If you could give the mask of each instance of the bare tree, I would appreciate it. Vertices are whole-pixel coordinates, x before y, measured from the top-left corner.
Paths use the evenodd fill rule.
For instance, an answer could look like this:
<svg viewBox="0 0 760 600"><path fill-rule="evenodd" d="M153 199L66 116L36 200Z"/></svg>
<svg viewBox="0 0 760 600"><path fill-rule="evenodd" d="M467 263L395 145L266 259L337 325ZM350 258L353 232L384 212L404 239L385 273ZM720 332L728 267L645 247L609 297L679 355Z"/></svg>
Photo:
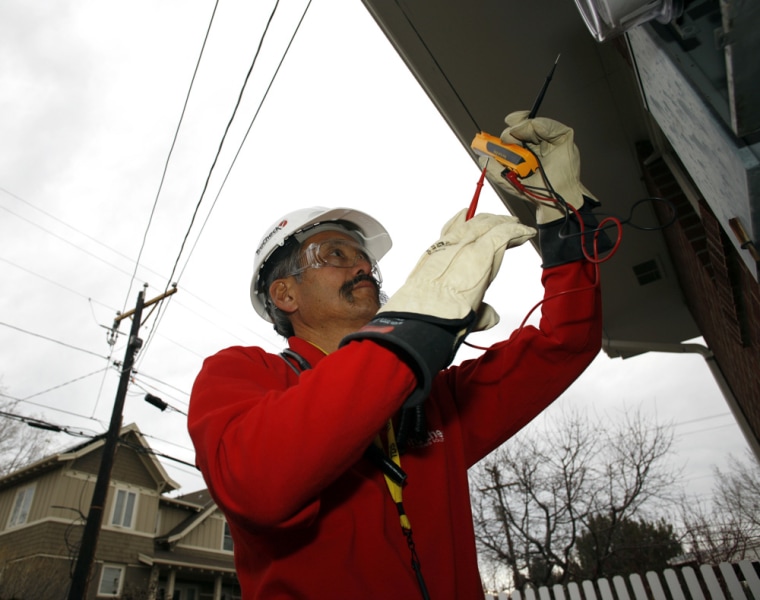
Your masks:
<svg viewBox="0 0 760 600"><path fill-rule="evenodd" d="M672 429L654 423L637 412L628 412L620 423L614 424L576 412L565 412L541 429L534 427L518 435L473 468L471 474L471 490L476 537L482 561L504 565L508 570L512 585L519 589L529 582L534 584L565 583L574 579L577 569L575 554L578 537L587 528L592 517L602 515L609 520L611 532L633 517L647 517L647 509L655 510L660 502L673 501L673 485L680 473L664 460L669 455L673 438Z"/></svg>
<svg viewBox="0 0 760 600"><path fill-rule="evenodd" d="M713 489L712 505L708 508L704 503L687 497L681 502L686 544L688 545L691 558L699 564L716 564L724 561L741 560L757 552L760 547L760 466L752 454L748 452L746 461L742 461L731 455L726 472L714 467L716 482Z"/></svg>
<svg viewBox="0 0 760 600"><path fill-rule="evenodd" d="M62 596L61 587L61 577L65 577L65 573L60 570L59 562L49 557L37 557L21 560L9 553L6 548L0 548L0 596L3 600L12 599L33 598L37 600L60 600ZM46 576L39 576L42 572Z"/></svg>
<svg viewBox="0 0 760 600"><path fill-rule="evenodd" d="M0 399L0 478L42 457L50 445L44 430L33 429L17 417L17 409L18 401Z"/></svg>

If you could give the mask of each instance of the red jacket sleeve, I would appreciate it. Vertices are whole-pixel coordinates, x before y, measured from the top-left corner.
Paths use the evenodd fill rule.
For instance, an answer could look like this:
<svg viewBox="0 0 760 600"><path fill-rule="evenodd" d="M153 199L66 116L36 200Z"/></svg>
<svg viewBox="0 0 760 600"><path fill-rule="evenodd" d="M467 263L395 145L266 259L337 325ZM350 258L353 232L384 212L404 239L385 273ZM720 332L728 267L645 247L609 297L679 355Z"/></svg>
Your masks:
<svg viewBox="0 0 760 600"><path fill-rule="evenodd" d="M193 388L187 427L196 449L197 462L217 503L231 516L250 527L282 527L309 520L317 514L320 493L358 461L366 448L417 385L412 371L392 352L368 340L354 342L314 363L314 368L298 375L279 357L255 348L229 348L206 360ZM593 267L581 261L543 271L546 298L539 327L526 327L479 358L443 372L434 381L432 400L460 430L468 464L472 464L506 440L554 400L588 365L599 350L601 338L601 312L598 288L593 285Z"/></svg>
<svg viewBox="0 0 760 600"><path fill-rule="evenodd" d="M434 388L434 394L451 394L455 405L468 463L472 465L512 436L560 396L594 359L601 347L602 319L600 288L596 283L596 267L583 260L544 270L542 278L545 290L539 327L528 326L513 333L508 340L498 343L479 357L443 372L436 383L445 389Z"/></svg>
<svg viewBox="0 0 760 600"><path fill-rule="evenodd" d="M358 461L377 433L413 390L416 384L412 371L391 352L374 343L368 341L353 343L325 357L299 377L279 356L268 354L257 348L230 348L206 359L193 387L188 420L188 429L196 449L196 460L216 501L226 512L252 527L278 526L313 515L317 508L309 509L321 491Z"/></svg>

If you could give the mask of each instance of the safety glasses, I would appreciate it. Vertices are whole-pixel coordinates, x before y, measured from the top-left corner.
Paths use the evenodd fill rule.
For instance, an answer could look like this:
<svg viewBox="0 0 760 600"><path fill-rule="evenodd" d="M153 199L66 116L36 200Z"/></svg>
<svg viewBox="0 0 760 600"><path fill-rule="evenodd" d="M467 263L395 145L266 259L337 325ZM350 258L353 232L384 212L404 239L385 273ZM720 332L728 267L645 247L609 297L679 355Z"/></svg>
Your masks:
<svg viewBox="0 0 760 600"><path fill-rule="evenodd" d="M288 275L298 275L310 268L315 269L327 267L346 268L351 268L363 261L369 264L371 273L379 283L383 281L376 261L365 247L355 241L346 239L333 239L308 244L304 250L300 260L302 266Z"/></svg>

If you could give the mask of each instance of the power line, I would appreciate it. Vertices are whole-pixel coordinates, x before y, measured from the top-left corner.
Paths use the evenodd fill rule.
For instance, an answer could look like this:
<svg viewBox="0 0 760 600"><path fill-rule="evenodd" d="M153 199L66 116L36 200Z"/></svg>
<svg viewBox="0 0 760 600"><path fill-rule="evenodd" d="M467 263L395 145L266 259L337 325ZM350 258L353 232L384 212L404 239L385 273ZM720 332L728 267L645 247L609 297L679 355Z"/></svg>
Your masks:
<svg viewBox="0 0 760 600"><path fill-rule="evenodd" d="M148 454L168 459L192 468L197 470L196 464L194 464L150 448L147 448L143 446L134 444L121 439L119 444L130 448L139 454Z"/></svg>
<svg viewBox="0 0 760 600"><path fill-rule="evenodd" d="M10 324L0 321L0 325L10 328L25 334L52 342L68 348L73 349L100 358L108 360L108 356L101 355L86 349L81 348L41 334L35 333Z"/></svg>
<svg viewBox="0 0 760 600"><path fill-rule="evenodd" d="M104 303L94 299L90 296L61 284L45 276L24 267L8 259L0 257L0 260L31 275L82 298L100 305L105 308L117 313L117 309ZM178 305L239 341L244 341L237 333L221 327L218 322L209 318L204 314L193 310L188 306L177 300ZM56 217L48 215L70 229L84 235L96 243L127 259L128 257L93 237L83 233L75 227ZM219 309L189 290L183 289L183 293L190 296L212 310L222 314ZM49 214L26 200L0 187L0 190L44 214ZM274 344L271 340L248 328L243 323L242 327L268 344ZM143 265L143 269L158 276L159 278L164 279L163 275ZM117 266L105 260L102 262L121 273L125 273ZM182 348L202 358L205 357L177 343ZM35 223L29 222L48 234L54 234ZM75 244L69 243L75 248L87 254L87 252Z"/></svg>
<svg viewBox="0 0 760 600"><path fill-rule="evenodd" d="M199 68L213 23L219 1L220 0L216 0L202 45L185 99L181 113L169 151L167 156L159 185L154 201L138 255L135 263L135 267L124 302L124 308L128 301L147 239L160 194L164 184L169 164L185 114L189 101L190 96Z"/></svg>
<svg viewBox="0 0 760 600"><path fill-rule="evenodd" d="M311 4L311 0L309 0L271 78L267 87L251 120L244 136L223 179L210 208L191 248L177 279L178 282L183 274L206 226L224 187L256 120L295 38L301 26ZM170 283L176 270L201 202L204 196L213 171L222 148L225 139L239 106L248 81L266 36L267 31L279 4L278 0L272 12L240 92L237 103L228 124L207 178L200 198L183 241L169 280ZM153 338L153 329L148 337L142 356ZM163 313L157 317L153 328L158 326Z"/></svg>
<svg viewBox="0 0 760 600"><path fill-rule="evenodd" d="M19 216L22 219L37 227L46 233L55 237L71 245L82 252L98 259L120 272L125 274L125 271L121 269L117 266L113 264L106 261L74 243L62 237L40 225L29 220ZM6 190L2 190L4 191L13 197L31 206L40 212L61 223L72 230L93 240L105 247L115 252L117 252L106 245L99 242L90 236L71 226L65 223L59 219L50 214L35 207L30 203L12 194ZM93 353L89 351L55 340L51 338L23 330L16 328L22 331L31 335L36 335L41 338L49 340L71 348L90 353L101 358L105 358L110 361L110 356L108 357ZM141 251L135 266L135 273L132 274L132 279L130 282L130 286L133 284L137 269L140 264L140 260L142 255L142 247ZM179 254L175 263L175 268L172 273L174 273L178 265L180 259L182 255L183 250L181 249ZM51 280L48 280L49 282L64 288L73 293L76 294L77 292L59 284ZM61 385L42 392L37 393L29 397L33 397L60 387L67 384L61 384ZM240 91L240 96L238 99L238 103L235 108L237 112L245 87ZM262 99L256 112L257 116L266 97L266 95ZM217 159L214 160L214 164L209 174L209 179L216 164L219 155L219 151L217 154ZM172 154L171 149L165 165L164 176L165 176L167 167L165 166L169 164L169 158ZM270 24L277 8L277 4L274 10L266 27L269 28L269 24ZM227 175L224 180L226 182L232 167L235 163L234 160L227 172ZM246 138L250 132L251 127L256 117L255 115L248 128L248 132L246 134ZM269 86L267 89L267 94L271 87L277 72L275 74L270 82ZM175 136L172 145L172 150L174 149L177 138L177 134L175 131ZM185 263L185 268L189 261L190 255L192 255L192 250L194 249L195 245L194 245ZM246 84L249 77L254 64L252 64L247 77L246 78ZM192 227L192 221L191 225L188 229L188 233L185 237L185 241L187 239ZM242 143L235 156L236 160L240 153L240 148L242 148ZM262 46L260 42L256 55L257 57ZM67 413L84 418L89 418L82 415L77 415L74 413ZM215 204L221 192L221 188L218 193L214 202ZM208 179L206 185L204 188L204 196L206 192L208 185ZM61 409L55 409L51 407L44 406L44 408L48 409L57 410ZM198 65L200 61L200 56L198 62L196 65L196 74L198 70ZM230 126L229 123L227 129L225 132L225 138ZM219 149L221 151L222 146L224 142L224 137ZM162 176L161 182L161 186L163 186L164 178ZM198 240L200 237L200 233L204 232L202 227L198 237ZM161 189L159 186L159 192L156 197L158 199ZM283 55L280 65L282 65L282 61L286 57ZM183 107L182 115L184 116L185 110ZM90 298L83 294L78 294L84 297ZM207 216L203 227L208 220L208 216ZM185 109L187 106L187 97L185 103ZM230 124L235 115L234 113L233 116L230 120ZM208 39L208 30L205 38ZM78 378L72 381L76 381L83 378ZM193 82L195 79L195 73L193 76ZM119 254L124 257L127 258L124 254ZM212 14L211 22L213 22L213 16ZM180 118L180 125L182 122L182 118ZM216 12L216 5L213 11ZM211 26L211 23L209 23L209 30ZM201 57L203 54L203 49L201 52ZM102 370L107 372L107 368ZM204 41L204 46L205 48L206 41ZM300 20L303 21L303 15ZM254 63L257 61L254 57ZM192 90L192 82L190 88ZM188 98L190 92L188 90ZM148 233L146 229L146 237ZM183 241L183 249L185 243ZM287 47L290 48L290 43ZM261 41L263 44L263 37ZM179 129L179 124L178 126L177 132ZM45 280L47 278L41 277ZM293 35L295 37L295 31ZM293 39L291 38L291 44ZM6 323L0 323L1 325ZM144 237L143 244L145 241ZM64 412L69 412L67 411L61 411ZM306 11L304 11L305 16ZM296 33L298 30L296 28ZM278 70L280 68L278 65ZM195 214L193 218L195 219ZM171 277L168 279L171 280ZM299 26L300 28L300 21ZM287 49L286 52L287 55ZM155 203L154 206L155 209ZM213 210L213 204L212 207ZM197 239L196 242L197 245ZM183 269L184 272L184 266Z"/></svg>
<svg viewBox="0 0 760 600"><path fill-rule="evenodd" d="M93 436L80 431L74 431L70 428L66 426L58 425L39 419L4 411L0 411L0 416L21 422L22 422L32 427L58 433L65 433L69 435L80 437L92 438Z"/></svg>
<svg viewBox="0 0 760 600"><path fill-rule="evenodd" d="M249 124L245 134L227 171L209 211L190 251L178 278L180 279L189 262L191 256L203 232L211 214L235 164L256 120L271 89L282 65L303 22L311 4L311 0L309 0L294 31L271 79Z"/></svg>
<svg viewBox="0 0 760 600"><path fill-rule="evenodd" d="M37 206L31 202L0 186L0 191L25 204L36 211L41 213L53 220L102 247L131 262L131 258L127 255L95 238L89 234L75 227L49 212ZM25 220L31 224L42 229L47 232L49 232L34 222L13 213L16 216Z"/></svg>
<svg viewBox="0 0 760 600"><path fill-rule="evenodd" d="M279 0L277 0L268 20L256 51L239 93L238 97L219 144L216 153L209 170L202 190L194 210L189 224L180 247L178 254L166 285L167 290L171 284L184 248L209 185L212 174L215 168L230 129L241 103L243 95L258 57L270 25L279 5Z"/></svg>
<svg viewBox="0 0 760 600"><path fill-rule="evenodd" d="M143 437L156 440L165 444L170 445L185 451L192 453L194 453L194 448L190 448L179 444L144 432L142 432Z"/></svg>
<svg viewBox="0 0 760 600"><path fill-rule="evenodd" d="M51 279L24 267L6 258L0 257L0 261L4 262L35 277L39 278L62 289L87 300L91 303L95 303L115 312L116 309L87 295L77 291Z"/></svg>
<svg viewBox="0 0 760 600"><path fill-rule="evenodd" d="M20 402L48 410L59 412L71 416L88 420L93 421L103 426L103 423L97 419L84 415L63 409L38 403L9 395L2 392L0 392L0 397L4 397L16 402Z"/></svg>
<svg viewBox="0 0 760 600"><path fill-rule="evenodd" d="M9 213L18 218L41 230L55 238L93 258L117 270L123 274L129 275L130 273L109 262L97 254L89 251L60 235L27 218L22 216L3 206L0 206L0 209L4 210Z"/></svg>
<svg viewBox="0 0 760 600"><path fill-rule="evenodd" d="M163 396L167 397L173 401L182 404L185 409L189 406L188 400L181 400L170 394L166 394L165 390L159 388L144 381L140 381L138 377L133 377L132 384L136 386L144 392L155 392L161 394L162 398Z"/></svg>
<svg viewBox="0 0 760 600"><path fill-rule="evenodd" d="M111 367L107 366L87 374L67 381L61 384L48 388L44 390L25 397L20 399L22 401L26 401L30 399L64 387L69 385L80 381L97 374L106 371Z"/></svg>
<svg viewBox="0 0 760 600"><path fill-rule="evenodd" d="M136 377L140 377L154 381L174 390L182 394L186 397L190 395L188 392L161 380L155 377L149 375L141 371L135 371L134 374Z"/></svg>

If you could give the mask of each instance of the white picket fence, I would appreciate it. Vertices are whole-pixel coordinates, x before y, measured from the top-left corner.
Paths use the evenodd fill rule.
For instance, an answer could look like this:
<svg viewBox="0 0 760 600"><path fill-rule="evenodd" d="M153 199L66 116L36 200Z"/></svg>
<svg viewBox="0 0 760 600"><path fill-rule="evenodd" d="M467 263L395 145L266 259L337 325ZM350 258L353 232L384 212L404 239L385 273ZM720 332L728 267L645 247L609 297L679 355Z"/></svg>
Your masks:
<svg viewBox="0 0 760 600"><path fill-rule="evenodd" d="M717 566L703 565L698 568L687 567L667 569L661 573L649 572L642 578L638 573L627 577L616 576L609 580L584 581L580 584L571 583L566 586L557 585L509 593L503 592L496 595L486 594L485 600L760 600L760 578L756 569L760 569L760 563L745 560L737 563L722 563Z"/></svg>

